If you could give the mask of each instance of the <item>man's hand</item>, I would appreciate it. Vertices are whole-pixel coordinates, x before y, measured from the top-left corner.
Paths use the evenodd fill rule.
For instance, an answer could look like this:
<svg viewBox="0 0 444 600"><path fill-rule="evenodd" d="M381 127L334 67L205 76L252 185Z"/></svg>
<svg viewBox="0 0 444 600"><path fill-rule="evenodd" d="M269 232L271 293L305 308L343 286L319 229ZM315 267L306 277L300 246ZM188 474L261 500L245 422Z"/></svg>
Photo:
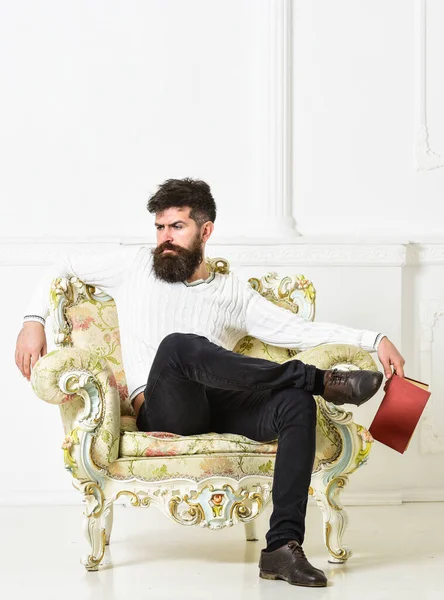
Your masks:
<svg viewBox="0 0 444 600"><path fill-rule="evenodd" d="M31 370L33 368L40 356L44 356L47 352L47 347L45 331L43 325L37 322L31 321L24 323L23 327L18 336L16 345L15 360L16 364L23 375L26 379L30 380Z"/></svg>
<svg viewBox="0 0 444 600"><path fill-rule="evenodd" d="M392 374L392 364L397 376L404 377L404 372L403 367L405 363L404 359L392 342L387 337L383 337L379 344L377 352L378 353L378 357L384 369L387 379L391 378Z"/></svg>

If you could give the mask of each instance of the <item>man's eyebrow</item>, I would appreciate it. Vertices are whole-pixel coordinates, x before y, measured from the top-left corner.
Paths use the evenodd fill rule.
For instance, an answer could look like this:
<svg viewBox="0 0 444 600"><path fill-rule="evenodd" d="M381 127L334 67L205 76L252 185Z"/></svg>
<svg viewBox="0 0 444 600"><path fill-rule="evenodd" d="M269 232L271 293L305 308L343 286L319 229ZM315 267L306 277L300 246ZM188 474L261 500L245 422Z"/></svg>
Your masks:
<svg viewBox="0 0 444 600"><path fill-rule="evenodd" d="M179 220L180 221L176 221L168 225L173 226L180 223L185 225L187 224L183 221ZM155 221L155 226L160 226L165 225L157 222L156 222Z"/></svg>

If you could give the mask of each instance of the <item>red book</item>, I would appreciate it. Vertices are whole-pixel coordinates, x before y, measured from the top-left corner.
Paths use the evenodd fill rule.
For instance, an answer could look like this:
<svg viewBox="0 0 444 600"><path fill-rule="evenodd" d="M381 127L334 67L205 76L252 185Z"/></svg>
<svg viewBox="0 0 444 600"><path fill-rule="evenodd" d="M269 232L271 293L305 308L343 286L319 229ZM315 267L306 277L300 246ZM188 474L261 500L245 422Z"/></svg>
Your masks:
<svg viewBox="0 0 444 600"><path fill-rule="evenodd" d="M384 386L386 393L369 429L370 433L375 439L403 454L407 448L422 413L431 394L428 390L429 385L406 377L400 378L394 373Z"/></svg>

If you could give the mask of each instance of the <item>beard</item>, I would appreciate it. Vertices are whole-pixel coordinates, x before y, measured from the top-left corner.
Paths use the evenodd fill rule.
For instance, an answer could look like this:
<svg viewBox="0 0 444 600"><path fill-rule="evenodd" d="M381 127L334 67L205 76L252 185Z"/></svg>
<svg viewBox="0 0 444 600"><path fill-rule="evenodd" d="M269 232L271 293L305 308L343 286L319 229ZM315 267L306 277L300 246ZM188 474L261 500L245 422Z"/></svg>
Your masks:
<svg viewBox="0 0 444 600"><path fill-rule="evenodd" d="M151 250L153 258L153 265L155 276L160 279L170 283L174 283L187 280L192 276L199 267L203 259L203 245L199 236L196 236L190 248L186 248L166 242ZM174 253L168 252L165 253L164 250L174 250Z"/></svg>

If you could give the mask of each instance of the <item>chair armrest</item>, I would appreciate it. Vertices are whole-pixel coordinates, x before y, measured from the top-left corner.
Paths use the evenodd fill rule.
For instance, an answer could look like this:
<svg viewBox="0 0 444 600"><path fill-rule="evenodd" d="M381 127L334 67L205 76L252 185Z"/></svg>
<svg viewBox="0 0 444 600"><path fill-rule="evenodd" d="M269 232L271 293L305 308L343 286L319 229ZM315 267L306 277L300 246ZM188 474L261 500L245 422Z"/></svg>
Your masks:
<svg viewBox="0 0 444 600"><path fill-rule="evenodd" d="M62 417L67 435L63 448L72 452L71 447L74 443L79 443L83 461L88 460L87 449L91 448L91 458L96 465L106 466L118 458L120 435L120 400L117 389L111 385L112 371L105 360L86 350L75 348L61 348L47 354L37 362L32 372L31 381L33 389L37 396L47 402L60 405Z"/></svg>
<svg viewBox="0 0 444 600"><path fill-rule="evenodd" d="M343 483L348 475L367 462L374 439L365 427L354 422L352 412L347 412L341 407L325 401L321 396L315 396L318 408L318 425L324 425L325 432L330 428L329 422L335 427L342 439L342 445L343 449L338 460L331 464L322 467L325 472L322 476L333 481L337 476ZM378 368L370 353L356 346L344 344L324 344L311 349L300 352L296 358L308 364L312 364L323 370L335 368L354 368L378 371Z"/></svg>
<svg viewBox="0 0 444 600"><path fill-rule="evenodd" d="M323 344L314 348L298 353L296 357L289 359L290 360L298 359L305 363L314 365L318 368L324 370L335 368L353 368L378 371L378 368L370 353L356 346L345 344ZM347 412L339 406L327 402L320 396L316 396L318 406L322 406L322 411L327 418L336 423L344 425L348 423L353 423L353 413ZM366 444L373 442L373 438L366 428L356 424L357 431L363 442Z"/></svg>
<svg viewBox="0 0 444 600"><path fill-rule="evenodd" d="M300 352L295 358L300 360L307 364L311 364L322 370L326 370L343 366L354 366L361 369L378 371L378 368L370 353L356 346L345 344L323 344L314 348Z"/></svg>

